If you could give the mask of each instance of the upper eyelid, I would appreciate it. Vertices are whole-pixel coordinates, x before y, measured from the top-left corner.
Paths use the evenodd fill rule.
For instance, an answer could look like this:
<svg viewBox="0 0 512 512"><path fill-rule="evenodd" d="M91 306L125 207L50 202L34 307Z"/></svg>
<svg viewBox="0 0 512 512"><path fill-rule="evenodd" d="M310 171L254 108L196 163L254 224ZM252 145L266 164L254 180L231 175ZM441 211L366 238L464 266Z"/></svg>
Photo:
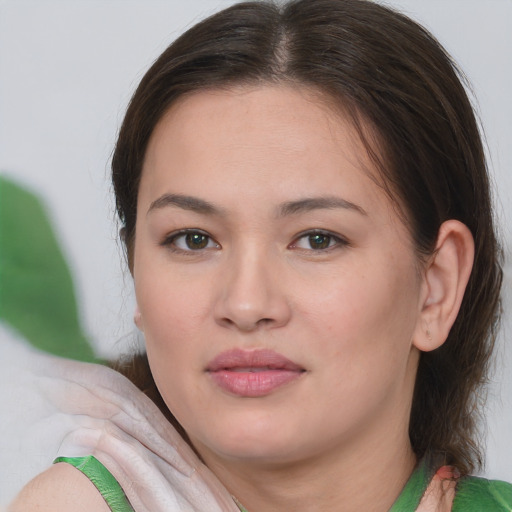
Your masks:
<svg viewBox="0 0 512 512"><path fill-rule="evenodd" d="M328 230L317 228L309 229L300 232L295 235L292 242L287 246L293 246L299 239L316 234L319 234L331 237L335 239L340 243L344 245L351 245L348 239L342 235ZM217 245L221 248L221 244L208 232L199 228L183 228L167 234L162 240L161 245L165 245L177 238L181 235L185 235L191 233L198 233L208 237Z"/></svg>
<svg viewBox="0 0 512 512"><path fill-rule="evenodd" d="M180 229L172 232L165 235L159 245L167 245L169 244L179 237L192 233L197 233L203 235L207 237L217 245L220 247L219 243L212 235L205 231L201 229L197 228L183 228L185 229Z"/></svg>
<svg viewBox="0 0 512 512"><path fill-rule="evenodd" d="M318 234L329 236L337 239L345 243L349 243L348 239L344 236L338 233L333 232L328 230L320 229L309 229L299 233L294 237L294 241L307 236Z"/></svg>
<svg viewBox="0 0 512 512"><path fill-rule="evenodd" d="M327 230L319 229L310 229L300 233L295 236L293 241L289 244L288 248L295 248L300 251L301 250L314 253L325 253L333 250L337 248L347 247L351 245L350 241L344 236ZM331 238L335 239L336 243L335 245L322 249L307 249L296 246L297 242L303 238L315 234L319 234L331 237Z"/></svg>
<svg viewBox="0 0 512 512"><path fill-rule="evenodd" d="M184 229L179 229L166 234L164 237L164 240L171 239L176 237L180 235L185 235L191 233L198 233L209 237L213 239L215 238L209 233L199 228L182 228Z"/></svg>

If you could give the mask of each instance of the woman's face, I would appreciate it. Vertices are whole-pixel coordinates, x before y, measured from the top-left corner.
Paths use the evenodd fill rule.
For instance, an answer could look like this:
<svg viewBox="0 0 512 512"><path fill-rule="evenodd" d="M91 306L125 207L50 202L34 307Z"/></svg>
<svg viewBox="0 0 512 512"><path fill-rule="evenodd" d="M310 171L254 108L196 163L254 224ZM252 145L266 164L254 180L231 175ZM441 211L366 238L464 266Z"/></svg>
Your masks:
<svg viewBox="0 0 512 512"><path fill-rule="evenodd" d="M152 372L162 396L205 459L286 462L338 452L361 442L369 449L392 438L405 436L418 357L412 341L422 327L420 316L425 292L409 233L398 217L389 199L370 177L372 167L350 124L306 90L281 85L196 93L178 101L156 127L148 148L139 190L134 259L135 288Z"/></svg>

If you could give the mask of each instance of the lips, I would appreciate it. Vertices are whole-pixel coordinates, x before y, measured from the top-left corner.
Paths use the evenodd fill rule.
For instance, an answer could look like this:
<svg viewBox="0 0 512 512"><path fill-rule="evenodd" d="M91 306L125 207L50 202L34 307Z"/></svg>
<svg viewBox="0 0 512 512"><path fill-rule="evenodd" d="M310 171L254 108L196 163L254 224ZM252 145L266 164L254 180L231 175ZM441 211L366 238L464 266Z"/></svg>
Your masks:
<svg viewBox="0 0 512 512"><path fill-rule="evenodd" d="M285 385L299 378L306 371L294 362L271 350L255 350L251 351L238 349L234 349L220 354L209 364L206 370L214 382L222 389L233 395L244 397L260 397L270 394Z"/></svg>

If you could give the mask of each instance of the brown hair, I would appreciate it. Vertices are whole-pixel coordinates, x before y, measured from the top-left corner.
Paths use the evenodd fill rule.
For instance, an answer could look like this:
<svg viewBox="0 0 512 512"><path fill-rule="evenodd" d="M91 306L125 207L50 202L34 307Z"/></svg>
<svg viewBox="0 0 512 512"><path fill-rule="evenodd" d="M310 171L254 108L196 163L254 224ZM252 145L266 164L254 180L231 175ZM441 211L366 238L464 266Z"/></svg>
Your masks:
<svg viewBox="0 0 512 512"><path fill-rule="evenodd" d="M420 259L433 252L441 222L456 218L468 226L475 240L474 266L459 314L446 342L437 350L421 354L414 393L409 429L412 446L417 456L439 454L445 463L456 465L463 475L472 471L483 462L477 441L478 393L485 382L499 317L499 293L501 282L499 250L493 225L488 176L478 124L463 85L465 79L441 46L426 30L403 15L373 2L364 0L296 0L280 6L266 2L251 2L234 5L197 24L170 45L146 73L132 99L120 131L112 166L117 209L122 224L130 266L134 240L138 187L147 144L155 126L172 103L182 95L207 88L226 87L237 84L288 83L312 87L337 103L350 116L379 172L381 184L394 199L409 228ZM131 376L161 407L172 422L177 423L166 409L152 378L146 356L138 356L132 363L119 365L120 371L131 375L130 367L137 370L139 377ZM377 146L362 129L369 125L378 138Z"/></svg>

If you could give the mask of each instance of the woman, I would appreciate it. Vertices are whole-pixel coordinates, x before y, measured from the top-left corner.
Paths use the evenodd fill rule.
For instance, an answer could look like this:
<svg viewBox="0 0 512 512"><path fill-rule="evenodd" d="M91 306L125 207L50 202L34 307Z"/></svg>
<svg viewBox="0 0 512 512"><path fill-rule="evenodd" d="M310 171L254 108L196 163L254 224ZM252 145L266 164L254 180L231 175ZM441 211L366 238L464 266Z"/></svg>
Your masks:
<svg viewBox="0 0 512 512"><path fill-rule="evenodd" d="M481 462L475 431L477 391L484 382L495 333L501 277L483 150L474 114L453 63L436 41L416 23L375 3L358 0L303 0L280 7L262 2L236 5L196 25L170 46L144 76L128 108L113 158L113 183L138 305L134 320L145 336L147 353L119 368L158 405L163 415L123 378L98 366L82 378L74 369L61 371L69 386L56 402L76 423L61 446L59 462L27 486L12 510L25 510L34 503L52 510L81 506L88 510L373 510L511 510L512 490L508 484L467 477Z"/></svg>

